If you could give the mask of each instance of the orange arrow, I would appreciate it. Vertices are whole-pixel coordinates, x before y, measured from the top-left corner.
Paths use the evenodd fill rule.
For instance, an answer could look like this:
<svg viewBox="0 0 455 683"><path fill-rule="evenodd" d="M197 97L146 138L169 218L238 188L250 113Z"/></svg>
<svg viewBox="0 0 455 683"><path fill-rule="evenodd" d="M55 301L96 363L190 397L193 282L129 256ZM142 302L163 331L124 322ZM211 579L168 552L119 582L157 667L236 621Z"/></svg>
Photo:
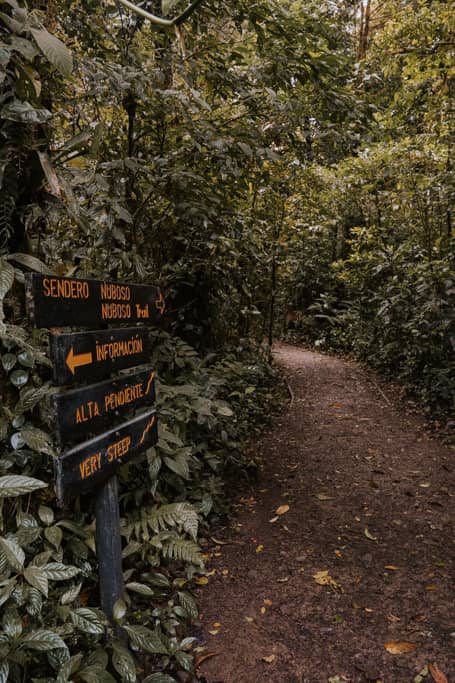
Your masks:
<svg viewBox="0 0 455 683"><path fill-rule="evenodd" d="M74 349L72 345L66 359L66 363L69 369L74 376L75 374L75 369L78 367L90 364L94 361L91 352L79 354L74 354Z"/></svg>

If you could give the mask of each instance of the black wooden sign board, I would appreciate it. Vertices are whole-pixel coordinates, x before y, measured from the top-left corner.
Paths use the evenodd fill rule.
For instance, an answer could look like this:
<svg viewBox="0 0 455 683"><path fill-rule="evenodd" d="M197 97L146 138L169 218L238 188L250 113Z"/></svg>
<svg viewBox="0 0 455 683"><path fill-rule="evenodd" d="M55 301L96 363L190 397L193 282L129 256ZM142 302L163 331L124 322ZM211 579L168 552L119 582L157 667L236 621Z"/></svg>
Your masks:
<svg viewBox="0 0 455 683"><path fill-rule="evenodd" d="M163 314L165 305L163 297L158 287L149 285L143 285L36 274L27 275L26 286L26 299L29 316L36 327L72 326L95 327L103 324L134 323L157 323Z"/></svg>
<svg viewBox="0 0 455 683"><path fill-rule="evenodd" d="M93 380L106 378L112 372L142 364L148 360L147 347L148 333L145 327L135 327L75 333L50 334L50 356L53 363L53 382L57 385L63 385L86 380Z"/></svg>
<svg viewBox="0 0 455 683"><path fill-rule="evenodd" d="M155 374L151 368L146 368L135 372L89 386L68 391L63 394L54 394L52 400L61 443L66 443L92 435L106 426L114 420L133 409L153 405L155 400Z"/></svg>
<svg viewBox="0 0 455 683"><path fill-rule="evenodd" d="M61 502L71 496L86 493L113 475L121 465L129 461L138 454L155 445L158 439L157 418L155 409L151 409L141 415L125 423L75 447L67 451L61 456L54 459L56 470L56 486L57 498Z"/></svg>

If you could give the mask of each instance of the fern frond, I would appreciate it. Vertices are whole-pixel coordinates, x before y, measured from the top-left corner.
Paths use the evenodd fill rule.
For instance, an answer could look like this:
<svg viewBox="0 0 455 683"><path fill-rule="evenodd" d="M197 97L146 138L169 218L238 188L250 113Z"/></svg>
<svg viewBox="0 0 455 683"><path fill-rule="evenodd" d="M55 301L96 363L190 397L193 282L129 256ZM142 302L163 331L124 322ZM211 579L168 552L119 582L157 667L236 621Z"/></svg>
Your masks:
<svg viewBox="0 0 455 683"><path fill-rule="evenodd" d="M151 530L156 534L161 531L177 527L189 535L195 541L197 537L198 525L198 515L192 504L182 502L151 508L142 508L138 513L134 513L136 519L130 520L121 532L129 539L133 536L140 541L148 541L150 537L149 531Z"/></svg>
<svg viewBox="0 0 455 683"><path fill-rule="evenodd" d="M182 561L199 566L203 566L200 550L195 542L175 536L171 536L165 541L163 541L161 553L165 558Z"/></svg>

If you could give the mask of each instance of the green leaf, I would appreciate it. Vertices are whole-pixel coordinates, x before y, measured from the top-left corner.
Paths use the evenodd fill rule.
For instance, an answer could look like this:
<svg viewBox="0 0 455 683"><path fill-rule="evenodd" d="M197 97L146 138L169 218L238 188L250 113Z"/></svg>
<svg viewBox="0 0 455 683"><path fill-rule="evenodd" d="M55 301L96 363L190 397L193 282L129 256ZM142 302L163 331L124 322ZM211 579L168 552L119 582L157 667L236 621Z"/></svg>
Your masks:
<svg viewBox="0 0 455 683"><path fill-rule="evenodd" d="M12 265L2 258L0 258L0 301L4 299L5 296L12 286L14 281L14 275L15 273L14 268Z"/></svg>
<svg viewBox="0 0 455 683"><path fill-rule="evenodd" d="M46 597L48 596L48 579L41 567L33 566L28 566L24 572L24 577L29 584L38 590Z"/></svg>
<svg viewBox="0 0 455 683"><path fill-rule="evenodd" d="M47 122L53 115L46 109L36 109L28 102L23 102L16 99L4 105L0 111L0 116L7 120L30 124L42 124Z"/></svg>
<svg viewBox="0 0 455 683"><path fill-rule="evenodd" d="M22 495L47 487L47 484L39 480L29 477L18 475L7 475L0 478L0 498L5 497L16 497Z"/></svg>
<svg viewBox="0 0 455 683"><path fill-rule="evenodd" d="M233 410L226 404L218 403L217 404L217 410L218 414L219 414L226 417L232 417L234 414Z"/></svg>
<svg viewBox="0 0 455 683"><path fill-rule="evenodd" d="M70 617L74 625L80 630L85 633L88 633L94 635L103 635L105 632L105 619L100 616L101 612L88 608L78 608L70 612Z"/></svg>
<svg viewBox="0 0 455 683"><path fill-rule="evenodd" d="M20 646L21 647L28 649L40 651L46 651L59 648L68 649L62 638L52 631L45 629L40 629L27 634L21 639Z"/></svg>
<svg viewBox="0 0 455 683"><path fill-rule="evenodd" d="M163 654L167 654L168 652L166 647L161 640L158 632L151 630L144 626L137 626L125 625L123 628L127 633L133 645L150 653Z"/></svg>
<svg viewBox="0 0 455 683"><path fill-rule="evenodd" d="M48 526L52 524L54 520L54 513L52 509L46 506L40 505L38 509L38 515L40 518L42 522Z"/></svg>
<svg viewBox="0 0 455 683"><path fill-rule="evenodd" d="M143 680L143 683L176 683L174 678L169 675L165 673L156 673L149 676Z"/></svg>
<svg viewBox="0 0 455 683"><path fill-rule="evenodd" d="M78 596L82 587L82 583L80 583L72 587L62 594L60 598L61 605L67 605L74 601Z"/></svg>
<svg viewBox="0 0 455 683"><path fill-rule="evenodd" d="M73 67L73 62L71 53L64 43L44 29L29 29L39 48L53 66L57 68L63 76L70 77Z"/></svg>
<svg viewBox="0 0 455 683"><path fill-rule="evenodd" d="M50 442L51 437L45 432L40 429L29 427L21 429L21 434L25 442L29 448L40 453L44 453L50 455L54 454Z"/></svg>
<svg viewBox="0 0 455 683"><path fill-rule="evenodd" d="M122 620L125 616L127 612L127 608L125 602L121 599L117 599L114 605L113 610L113 617L116 622L118 622Z"/></svg>
<svg viewBox="0 0 455 683"><path fill-rule="evenodd" d="M141 583L135 582L131 582L126 584L126 588L130 591L134 592L147 597L153 597L154 593L153 589L146 585Z"/></svg>
<svg viewBox="0 0 455 683"><path fill-rule="evenodd" d="M80 573L80 569L74 566L68 565L61 563L56 562L54 563L50 563L44 566L43 571L46 577L50 580L56 581L67 580L72 578L76 576Z"/></svg>
<svg viewBox="0 0 455 683"><path fill-rule="evenodd" d="M15 412L20 413L25 412L32 409L46 397L49 391L48 384L38 388L33 387L27 388L22 390L19 400L15 407Z"/></svg>
<svg viewBox="0 0 455 683"><path fill-rule="evenodd" d="M9 670L9 665L7 661L3 661L0 666L0 683L6 683L8 682Z"/></svg>
<svg viewBox="0 0 455 683"><path fill-rule="evenodd" d="M11 260L31 270L44 274L52 274L52 270L44 263L36 257L29 254L17 253L13 253L8 255L8 260Z"/></svg>
<svg viewBox="0 0 455 683"><path fill-rule="evenodd" d="M185 454L184 456L178 454L173 458L164 455L164 461L167 467L186 480L190 479L189 469L188 458Z"/></svg>
<svg viewBox="0 0 455 683"><path fill-rule="evenodd" d="M63 536L63 532L60 528L56 526L48 527L44 529L44 535L47 541L57 549L60 547L62 540Z"/></svg>
<svg viewBox="0 0 455 683"><path fill-rule="evenodd" d="M68 683L71 676L77 672L80 666L83 656L82 654L77 654L70 658L63 664L59 670L57 678L55 683Z"/></svg>
<svg viewBox="0 0 455 683"><path fill-rule="evenodd" d="M187 653L182 651L178 651L175 656L177 661L184 671L191 672L193 669L193 657Z"/></svg>
<svg viewBox="0 0 455 683"><path fill-rule="evenodd" d="M6 539L0 536L0 551L5 557L8 563L12 568L12 569L18 573L22 572L25 559L25 554L21 547L16 542L11 539Z"/></svg>
<svg viewBox="0 0 455 683"><path fill-rule="evenodd" d="M198 610L196 602L192 595L186 591L181 591L183 592L178 592L178 595L181 606L183 607L185 611L191 619L196 619L198 616Z"/></svg>
<svg viewBox="0 0 455 683"><path fill-rule="evenodd" d="M113 641L113 651L112 662L115 669L119 675L122 682L127 683L135 683L137 679L135 662L132 655L122 644L117 641Z"/></svg>

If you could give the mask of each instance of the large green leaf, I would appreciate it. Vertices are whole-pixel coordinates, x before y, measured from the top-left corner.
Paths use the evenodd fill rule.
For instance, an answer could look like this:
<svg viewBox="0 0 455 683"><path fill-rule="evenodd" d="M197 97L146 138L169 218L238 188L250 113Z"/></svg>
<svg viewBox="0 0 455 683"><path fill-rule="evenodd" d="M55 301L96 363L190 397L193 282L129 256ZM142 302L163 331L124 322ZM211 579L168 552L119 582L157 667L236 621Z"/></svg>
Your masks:
<svg viewBox="0 0 455 683"><path fill-rule="evenodd" d="M48 596L48 579L43 569L43 568L35 566L28 566L24 572L24 577L28 583L32 586L37 589L46 597Z"/></svg>
<svg viewBox="0 0 455 683"><path fill-rule="evenodd" d="M0 301L4 298L6 294L10 289L14 281L14 273L15 275L14 267L4 259L0 258Z"/></svg>
<svg viewBox="0 0 455 683"><path fill-rule="evenodd" d="M68 580L76 576L80 573L80 569L74 566L68 565L62 563L56 562L54 563L49 563L43 567L43 571L45 575L49 580L56 581Z"/></svg>
<svg viewBox="0 0 455 683"><path fill-rule="evenodd" d="M4 119L16 122L31 124L42 124L47 122L53 115L46 109L36 109L28 102L15 99L4 105L0 111L0 116Z"/></svg>
<svg viewBox="0 0 455 683"><path fill-rule="evenodd" d="M133 644L147 652L159 654L167 654L167 649L160 637L158 632L151 630L144 626L139 626L125 625L124 628L130 639Z"/></svg>
<svg viewBox="0 0 455 683"><path fill-rule="evenodd" d="M66 645L62 638L52 631L45 629L40 629L24 635L20 642L20 647L40 651L46 651L61 648L66 649Z"/></svg>
<svg viewBox="0 0 455 683"><path fill-rule="evenodd" d="M98 610L83 607L74 610L70 612L70 617L76 627L83 632L94 635L103 635L105 632L105 620L102 615Z"/></svg>
<svg viewBox="0 0 455 683"><path fill-rule="evenodd" d="M122 644L117 641L113 641L113 651L112 662L115 669L120 676L120 680L124 683L135 683L137 679L135 662L132 655Z"/></svg>
<svg viewBox="0 0 455 683"><path fill-rule="evenodd" d="M31 29L30 31L39 48L49 61L54 66L59 70L61 74L67 77L70 76L73 68L73 62L71 53L64 43L44 29Z"/></svg>
<svg viewBox="0 0 455 683"><path fill-rule="evenodd" d="M25 554L21 547L13 540L9 538L7 539L0 536L0 552L6 559L8 563L12 568L12 569L18 573L22 572L25 560Z"/></svg>
<svg viewBox="0 0 455 683"><path fill-rule="evenodd" d="M0 498L5 497L15 497L29 493L48 486L46 483L31 477L16 475L6 475L0 478Z"/></svg>

